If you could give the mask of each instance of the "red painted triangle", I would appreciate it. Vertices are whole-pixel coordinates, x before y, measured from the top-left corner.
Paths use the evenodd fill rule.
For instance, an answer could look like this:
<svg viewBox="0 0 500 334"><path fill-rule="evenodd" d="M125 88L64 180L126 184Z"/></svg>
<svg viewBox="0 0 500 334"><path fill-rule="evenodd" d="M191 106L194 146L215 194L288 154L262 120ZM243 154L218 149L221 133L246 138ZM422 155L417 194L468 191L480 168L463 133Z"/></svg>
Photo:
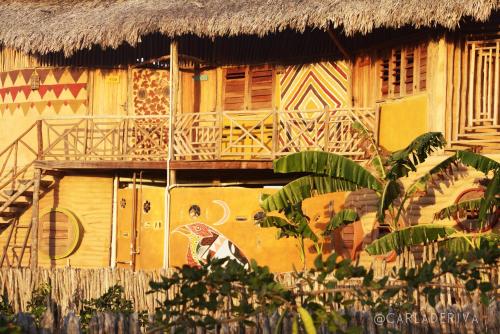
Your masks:
<svg viewBox="0 0 500 334"><path fill-rule="evenodd" d="M63 74L65 70L65 68L56 68L52 69L52 72L56 81L56 82L60 82L59 81Z"/></svg>
<svg viewBox="0 0 500 334"><path fill-rule="evenodd" d="M29 84L30 80L31 77L34 71L31 69L24 69L26 70L21 70L21 73L24 79L25 83L25 84Z"/></svg>
<svg viewBox="0 0 500 334"><path fill-rule="evenodd" d="M79 79L83 73L83 70L75 68L70 68L69 71L71 76L75 83L78 82Z"/></svg>
<svg viewBox="0 0 500 334"><path fill-rule="evenodd" d="M11 72L7 72L7 73L11 80L13 84L14 84L20 72L21 71L9 71Z"/></svg>
<svg viewBox="0 0 500 334"><path fill-rule="evenodd" d="M19 92L20 91L21 91L20 87L11 87L9 90L12 97L12 101L15 102L15 100Z"/></svg>
<svg viewBox="0 0 500 334"><path fill-rule="evenodd" d="M46 69L42 70L37 70L37 73L40 79L40 84L42 85L45 81L46 78L49 73L50 70Z"/></svg>
<svg viewBox="0 0 500 334"><path fill-rule="evenodd" d="M56 98L60 98L59 97L61 94L66 85L53 85L52 88L53 92L54 91Z"/></svg>
<svg viewBox="0 0 500 334"><path fill-rule="evenodd" d="M3 86L4 83L7 75L7 72L1 72L0 75L0 84Z"/></svg>
<svg viewBox="0 0 500 334"><path fill-rule="evenodd" d="M31 86L24 86L22 87L21 88L22 92L23 91L26 98L27 100L31 92Z"/></svg>
<svg viewBox="0 0 500 334"><path fill-rule="evenodd" d="M7 90L6 88L0 88L0 95L2 99L2 101L4 100Z"/></svg>
<svg viewBox="0 0 500 334"><path fill-rule="evenodd" d="M41 85L38 90L40 94L41 98L45 98L44 97L48 90L48 86L46 85Z"/></svg>
<svg viewBox="0 0 500 334"><path fill-rule="evenodd" d="M78 98L77 97L80 91L86 87L86 84L69 84L65 86L69 89L72 94L74 98Z"/></svg>

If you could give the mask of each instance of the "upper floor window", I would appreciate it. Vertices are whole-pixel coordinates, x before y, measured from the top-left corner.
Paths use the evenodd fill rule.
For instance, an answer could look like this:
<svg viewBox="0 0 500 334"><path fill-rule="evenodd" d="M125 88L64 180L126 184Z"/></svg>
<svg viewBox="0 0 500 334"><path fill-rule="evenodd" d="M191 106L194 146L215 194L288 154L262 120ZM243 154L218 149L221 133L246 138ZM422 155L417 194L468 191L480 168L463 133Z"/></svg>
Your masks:
<svg viewBox="0 0 500 334"><path fill-rule="evenodd" d="M262 66L252 66L232 67L224 69L223 96L223 102L224 110L250 110L267 109L272 108L273 92L274 72L272 67L268 65Z"/></svg>
<svg viewBox="0 0 500 334"><path fill-rule="evenodd" d="M406 96L426 90L427 64L427 45L410 48L398 48L391 50L390 54L383 57L380 63L380 98L390 98Z"/></svg>

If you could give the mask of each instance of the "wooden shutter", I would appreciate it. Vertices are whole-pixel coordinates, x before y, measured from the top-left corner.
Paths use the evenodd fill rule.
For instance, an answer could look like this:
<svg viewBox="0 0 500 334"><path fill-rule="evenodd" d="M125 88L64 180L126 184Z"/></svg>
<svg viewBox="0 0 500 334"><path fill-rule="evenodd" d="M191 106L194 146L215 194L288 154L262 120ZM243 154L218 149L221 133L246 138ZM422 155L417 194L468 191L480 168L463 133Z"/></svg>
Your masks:
<svg viewBox="0 0 500 334"><path fill-rule="evenodd" d="M391 58L387 57L383 59L382 58L380 75L381 81L381 96L386 98L389 94L389 65L390 59Z"/></svg>
<svg viewBox="0 0 500 334"><path fill-rule="evenodd" d="M251 104L250 109L254 110L259 109L272 108L272 95L273 73L271 66L261 66L259 67L252 67L250 70L250 102Z"/></svg>
<svg viewBox="0 0 500 334"><path fill-rule="evenodd" d="M401 62L402 50L397 48L394 52L392 59L392 82L393 92L395 95L399 95L401 90Z"/></svg>
<svg viewBox="0 0 500 334"><path fill-rule="evenodd" d="M427 47L428 46L424 45L420 47L419 47L418 51L419 55L419 85L419 90L422 91L426 90L426 85L427 65Z"/></svg>
<svg viewBox="0 0 500 334"><path fill-rule="evenodd" d="M79 225L75 217L71 213L61 209L54 209L49 212L41 216L39 222L40 226L39 233L39 251L53 259L57 259L65 257L71 254L74 250L80 237Z"/></svg>
<svg viewBox="0 0 500 334"><path fill-rule="evenodd" d="M404 83L405 87L405 93L408 94L412 94L413 92L414 83L415 57L415 50L413 49L408 49L405 53L405 61L404 65L405 73Z"/></svg>
<svg viewBox="0 0 500 334"><path fill-rule="evenodd" d="M245 106L246 77L246 67L236 67L234 68L227 68L225 71L224 99L224 110L243 110Z"/></svg>

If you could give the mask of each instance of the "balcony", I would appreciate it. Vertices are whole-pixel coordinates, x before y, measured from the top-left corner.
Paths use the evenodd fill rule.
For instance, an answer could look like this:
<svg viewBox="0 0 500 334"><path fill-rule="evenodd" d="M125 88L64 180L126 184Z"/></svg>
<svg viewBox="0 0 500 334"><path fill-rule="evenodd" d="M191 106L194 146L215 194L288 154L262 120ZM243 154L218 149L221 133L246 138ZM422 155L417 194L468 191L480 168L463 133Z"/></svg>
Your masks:
<svg viewBox="0 0 500 334"><path fill-rule="evenodd" d="M172 134L168 130L170 121L168 116L93 117L45 119L41 121L41 139L43 147L40 160L58 161L62 160L81 161L166 161L168 156L169 135L173 141L172 161L254 160L271 160L283 155L304 150L322 150L347 156L360 161L365 154L360 146L360 138L352 129L353 122L361 122L370 130L375 129L376 118L374 109L354 109L346 108L309 111L282 111L272 110L250 111L228 111L204 113L180 113L174 116Z"/></svg>

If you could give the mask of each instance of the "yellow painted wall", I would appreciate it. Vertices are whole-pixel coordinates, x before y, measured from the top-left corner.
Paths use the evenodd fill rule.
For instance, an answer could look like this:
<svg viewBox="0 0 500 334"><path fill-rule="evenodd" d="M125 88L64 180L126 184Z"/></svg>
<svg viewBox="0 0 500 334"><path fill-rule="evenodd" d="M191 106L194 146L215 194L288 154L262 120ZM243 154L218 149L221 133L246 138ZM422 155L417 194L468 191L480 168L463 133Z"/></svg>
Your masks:
<svg viewBox="0 0 500 334"><path fill-rule="evenodd" d="M112 213L112 196L113 178L106 176L74 176L68 175L55 182L54 189L45 194L40 200L40 213L55 208L64 208L76 215L83 228L83 232L80 245L73 254L66 258L58 260L51 260L46 256L39 254L39 264L48 267L56 267L70 265L74 267L88 268L109 266L110 259ZM20 217L20 224L28 224L32 214L31 207ZM26 229L18 229L19 233L13 237L17 238L15 243L20 245L24 239ZM4 246L9 230L9 228L0 233L0 248ZM30 255L28 247L23 258L23 263L27 264Z"/></svg>
<svg viewBox="0 0 500 334"><path fill-rule="evenodd" d="M171 198L170 247L170 266L180 266L187 263L187 259L189 239L183 232L182 226L197 223L207 225L217 233L231 241L244 255L248 260L255 259L260 265L267 265L274 271L290 271L294 267L301 268L300 254L298 249L296 240L292 238L277 240L277 229L271 228L262 228L255 224L254 215L260 211L259 198L262 193L273 193L274 189L254 189L230 187L232 188L173 188ZM312 217L312 226L316 229L324 226L329 216L342 207L345 195L340 193L317 197L314 201L304 203L304 212ZM311 243L307 243L307 262L310 267L316 255ZM201 213L199 217L194 217L189 214L189 210L192 205L198 205ZM334 245L327 244L324 251L331 251Z"/></svg>
<svg viewBox="0 0 500 334"><path fill-rule="evenodd" d="M427 94L423 94L395 100L387 102L381 104L380 117L379 139L381 146L390 151L398 150L406 146L416 137L428 131L428 109Z"/></svg>

